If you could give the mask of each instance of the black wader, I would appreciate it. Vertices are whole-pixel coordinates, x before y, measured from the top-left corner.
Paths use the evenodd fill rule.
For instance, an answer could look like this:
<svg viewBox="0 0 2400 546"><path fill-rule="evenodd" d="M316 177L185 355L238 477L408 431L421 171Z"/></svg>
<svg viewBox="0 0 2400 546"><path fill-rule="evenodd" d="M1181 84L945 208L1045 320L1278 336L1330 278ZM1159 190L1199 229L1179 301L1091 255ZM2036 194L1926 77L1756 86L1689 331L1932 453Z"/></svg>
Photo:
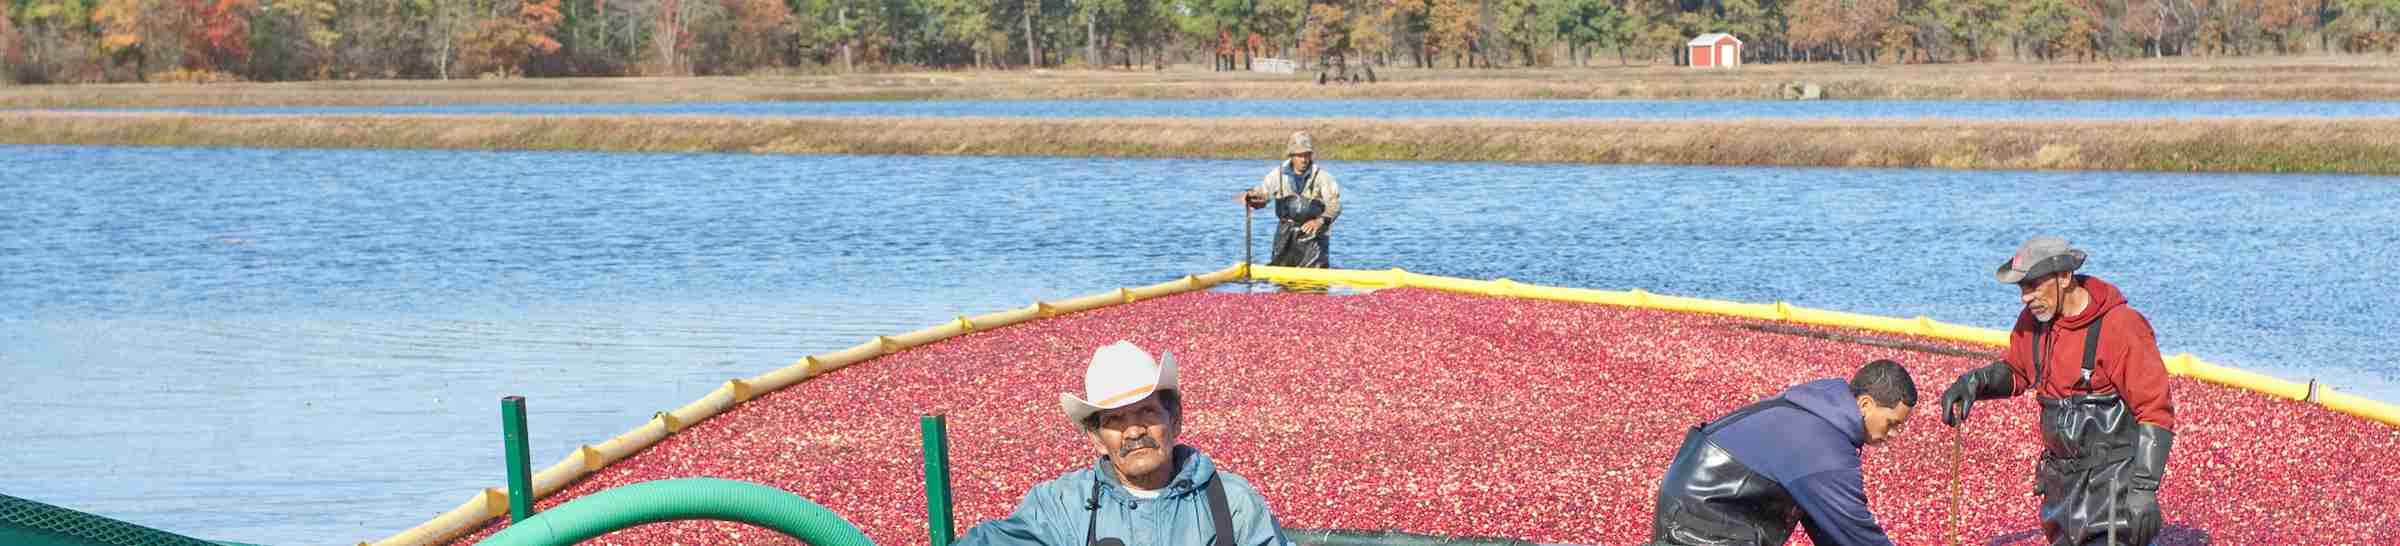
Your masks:
<svg viewBox="0 0 2400 546"><path fill-rule="evenodd" d="M1799 408L1793 403L1780 397L1755 403L1713 422L1691 426L1663 478L1656 501L1651 544L1657 546L1781 545L1787 543L1801 516L1797 502L1782 485L1757 474L1707 438L1708 434L1761 411L1777 407Z"/></svg>
<svg viewBox="0 0 2400 546"><path fill-rule="evenodd" d="M1328 268L1330 220L1321 225L1314 236L1302 235L1300 225L1322 217L1325 210L1324 202L1303 196L1321 169L1312 165L1306 177L1296 179L1290 175L1288 166L1282 170L1289 195L1275 200L1275 210L1278 221L1278 228L1274 236L1269 266Z"/></svg>
<svg viewBox="0 0 2400 546"><path fill-rule="evenodd" d="M2132 415L2126 403L2115 393L2089 393L2060 398L2039 397L2043 453L2037 466L2036 487L2042 497L2039 512L2043 532L2052 546L2113 545L2146 545L2159 533L2162 517L2154 498L2173 433L2157 427L2143 427ZM2082 379L2075 387L2088 390L2101 334L2102 321L2096 317L2087 333L2082 363ZM2043 335L2036 335L2032 351L2037 382L2044 377Z"/></svg>

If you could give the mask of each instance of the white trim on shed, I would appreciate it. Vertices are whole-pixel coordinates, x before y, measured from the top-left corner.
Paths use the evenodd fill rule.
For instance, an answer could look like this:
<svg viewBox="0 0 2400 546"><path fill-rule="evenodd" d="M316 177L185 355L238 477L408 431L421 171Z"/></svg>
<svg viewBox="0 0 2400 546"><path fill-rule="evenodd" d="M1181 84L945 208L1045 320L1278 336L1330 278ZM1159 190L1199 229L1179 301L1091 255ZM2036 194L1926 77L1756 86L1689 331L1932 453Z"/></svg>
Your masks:
<svg viewBox="0 0 2400 546"><path fill-rule="evenodd" d="M1689 46L1713 46L1721 38L1732 38L1735 44L1739 45L1743 43L1739 38L1727 33L1708 33L1696 37L1686 44Z"/></svg>

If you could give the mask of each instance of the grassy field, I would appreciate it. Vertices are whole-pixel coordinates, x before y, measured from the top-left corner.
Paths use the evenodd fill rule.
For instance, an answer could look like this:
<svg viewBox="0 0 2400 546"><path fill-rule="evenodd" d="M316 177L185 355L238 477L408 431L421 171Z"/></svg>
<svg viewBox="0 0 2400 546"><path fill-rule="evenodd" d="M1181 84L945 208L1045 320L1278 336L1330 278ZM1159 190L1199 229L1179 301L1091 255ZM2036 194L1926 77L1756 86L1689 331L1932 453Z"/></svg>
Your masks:
<svg viewBox="0 0 2400 546"><path fill-rule="evenodd" d="M334 148L393 148L926 155L1273 158L1291 130L1313 130L1322 156L1332 160L1436 160L1659 164L1915 167L1963 169L2033 169L2400 174L2400 119L2133 121L2126 122L1841 120L1725 121L1567 121L1268 119L746 118L650 116L540 117L492 116L246 116L161 113L82 113L0 112L0 144L48 144Z"/></svg>
<svg viewBox="0 0 2400 546"><path fill-rule="evenodd" d="M1205 67L1177 66L1164 71L1063 70L872 73L829 76L788 76L417 81L404 80L205 84L122 84L59 86L0 86L0 108L70 108L210 106L713 102L841 100L1144 98L1476 98L1773 99L1786 81L1816 83L1833 99L2149 99L2388 100L2400 97L2400 56L2341 56L2139 60L2113 63L1994 63L1917 65L1755 64L1728 71L1605 63L1590 68L1380 69L1381 84L1315 86L1312 74L1281 75L1208 71Z"/></svg>

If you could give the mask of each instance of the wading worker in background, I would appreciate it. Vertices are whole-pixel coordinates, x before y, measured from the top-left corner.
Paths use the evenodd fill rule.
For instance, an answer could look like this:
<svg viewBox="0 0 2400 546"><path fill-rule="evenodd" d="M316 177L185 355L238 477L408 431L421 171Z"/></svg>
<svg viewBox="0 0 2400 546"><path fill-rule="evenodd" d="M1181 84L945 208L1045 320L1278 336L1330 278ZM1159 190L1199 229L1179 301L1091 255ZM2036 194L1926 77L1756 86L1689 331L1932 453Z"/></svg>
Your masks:
<svg viewBox="0 0 2400 546"><path fill-rule="evenodd" d="M2164 368L2150 323L2112 285L2097 278L2075 274L2087 255L2057 236L2036 236L2026 241L1996 272L1998 282L2017 285L2024 307L2012 329L2003 361L1963 374L1943 393L1944 422L1955 426L1965 421L1975 401L2010 397L2033 390L2040 405L2039 430L2045 448L2037 468L2036 487L2042 498L2038 514L2050 545L2147 545L2160 530L2162 517L2156 498L2174 436L2175 415Z"/></svg>
<svg viewBox="0 0 2400 546"><path fill-rule="evenodd" d="M1817 545L1888 545L1893 544L1868 507L1863 486L1861 447L1896 437L1917 404L1917 389L1906 368L1891 360L1876 360L1862 367L1847 382L1835 377L1793 386L1775 397L1751 404L1719 419L1692 427L1686 434L1657 491L1651 546L1781 545L1787 543L1795 525L1802 525Z"/></svg>
<svg viewBox="0 0 2400 546"><path fill-rule="evenodd" d="M1261 496L1248 480L1218 467L1197 449L1177 443L1184 414L1173 353L1162 353L1159 361L1129 342L1120 341L1097 350L1088 366L1085 381L1086 399L1063 393L1058 398L1069 422L1086 435L1100 456L1094 465L1034 486L1009 517L975 526L957 544L966 546L1292 546Z"/></svg>
<svg viewBox="0 0 2400 546"><path fill-rule="evenodd" d="M1268 265L1279 266L1329 268L1329 227L1341 214L1340 189L1335 177L1313 161L1313 141L1307 132L1296 132L1291 137L1285 161L1263 177L1258 185L1242 193L1239 198L1250 208L1261 208L1272 202L1278 222Z"/></svg>

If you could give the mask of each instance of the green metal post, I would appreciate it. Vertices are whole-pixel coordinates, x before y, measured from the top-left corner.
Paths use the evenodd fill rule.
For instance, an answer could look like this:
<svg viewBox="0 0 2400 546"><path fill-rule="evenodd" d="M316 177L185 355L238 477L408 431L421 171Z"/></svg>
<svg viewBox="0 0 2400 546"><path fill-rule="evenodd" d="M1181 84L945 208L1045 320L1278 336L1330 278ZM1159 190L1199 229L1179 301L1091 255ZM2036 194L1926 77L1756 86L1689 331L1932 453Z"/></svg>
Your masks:
<svg viewBox="0 0 2400 546"><path fill-rule="evenodd" d="M922 416L920 421L922 432L929 519L928 525L932 546L949 546L954 538L954 522L951 497L952 493L948 460L948 447L945 417L939 414Z"/></svg>
<svg viewBox="0 0 2400 546"><path fill-rule="evenodd" d="M533 516L533 495L529 462L527 429L525 413L525 398L513 395L502 398L502 405L510 519L512 523L522 521Z"/></svg>

